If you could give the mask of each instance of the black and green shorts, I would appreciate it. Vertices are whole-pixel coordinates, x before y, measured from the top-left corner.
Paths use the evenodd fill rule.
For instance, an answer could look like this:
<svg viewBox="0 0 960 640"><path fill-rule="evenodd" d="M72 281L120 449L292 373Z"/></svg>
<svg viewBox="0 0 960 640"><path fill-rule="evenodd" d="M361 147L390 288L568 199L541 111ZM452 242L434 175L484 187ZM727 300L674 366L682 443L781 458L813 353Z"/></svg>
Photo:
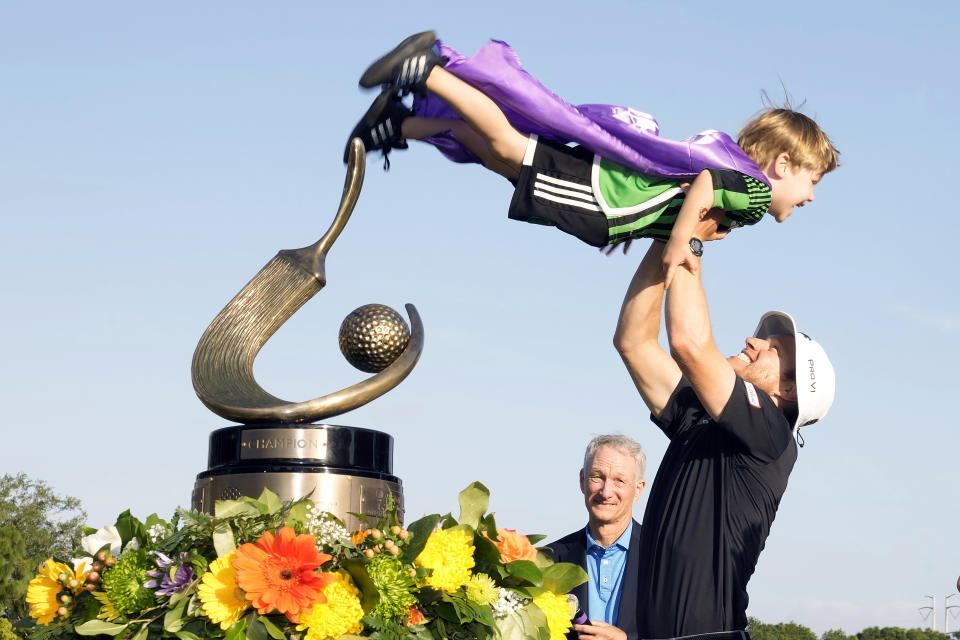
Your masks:
<svg viewBox="0 0 960 640"><path fill-rule="evenodd" d="M508 213L510 219L538 224L554 226L593 246L601 247L608 244L608 221L594 194L591 181L594 153L582 147L569 147L547 140L539 140L535 133L530 137Z"/></svg>

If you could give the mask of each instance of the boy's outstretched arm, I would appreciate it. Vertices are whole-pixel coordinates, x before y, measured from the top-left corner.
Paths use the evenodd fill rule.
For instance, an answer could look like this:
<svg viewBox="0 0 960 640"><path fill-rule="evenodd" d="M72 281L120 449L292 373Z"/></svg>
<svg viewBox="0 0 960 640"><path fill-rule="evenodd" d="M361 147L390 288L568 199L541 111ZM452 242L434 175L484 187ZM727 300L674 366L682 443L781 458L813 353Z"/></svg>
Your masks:
<svg viewBox="0 0 960 640"><path fill-rule="evenodd" d="M614 339L614 343L646 405L655 416L659 416L680 380L681 372L676 363L660 346L658 340L664 291L664 280L661 264L665 244L653 241L630 284L622 306Z"/></svg>
<svg viewBox="0 0 960 640"><path fill-rule="evenodd" d="M699 258L692 253L688 243L694 235L698 224L714 205L713 178L708 170L703 170L691 183L676 219L662 259L662 267L665 273L665 287L669 289L678 266L684 266L695 275L699 269Z"/></svg>

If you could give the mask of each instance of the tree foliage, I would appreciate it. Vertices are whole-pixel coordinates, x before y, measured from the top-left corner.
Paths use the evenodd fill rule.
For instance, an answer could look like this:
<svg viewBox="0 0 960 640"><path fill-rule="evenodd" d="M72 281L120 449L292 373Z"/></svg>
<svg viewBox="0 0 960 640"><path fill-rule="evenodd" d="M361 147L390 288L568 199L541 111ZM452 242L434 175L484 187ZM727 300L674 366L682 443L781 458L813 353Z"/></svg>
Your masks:
<svg viewBox="0 0 960 640"><path fill-rule="evenodd" d="M818 640L816 634L809 628L794 622L770 624L764 623L754 618L750 618L749 621L748 631L752 640Z"/></svg>
<svg viewBox="0 0 960 640"><path fill-rule="evenodd" d="M77 498L58 495L46 482L31 479L23 473L15 475L5 474L0 478L0 614L15 621L27 615L27 609L24 599L28 583L35 574L39 564L49 557L67 558L78 544L86 514Z"/></svg>
<svg viewBox="0 0 960 640"><path fill-rule="evenodd" d="M950 636L941 632L928 629L921 629L917 628L905 629L898 627L868 627L860 632L857 636L858 640L950 640Z"/></svg>
<svg viewBox="0 0 960 640"><path fill-rule="evenodd" d="M832 629L825 632L818 639L812 630L802 625L792 622L786 623L768 624L754 618L750 618L748 630L752 640L960 640L960 632L954 632L947 634L937 631L916 628L906 629L898 627L868 627L856 634L850 635L839 629Z"/></svg>
<svg viewBox="0 0 960 640"><path fill-rule="evenodd" d="M857 635L847 635L842 629L830 629L822 634L820 640L858 640Z"/></svg>

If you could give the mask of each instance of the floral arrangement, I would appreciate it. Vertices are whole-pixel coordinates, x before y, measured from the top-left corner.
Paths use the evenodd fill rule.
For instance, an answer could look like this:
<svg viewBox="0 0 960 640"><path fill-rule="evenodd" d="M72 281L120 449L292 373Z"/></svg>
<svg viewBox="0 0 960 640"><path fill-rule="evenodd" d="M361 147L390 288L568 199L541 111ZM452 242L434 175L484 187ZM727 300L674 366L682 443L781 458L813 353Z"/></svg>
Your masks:
<svg viewBox="0 0 960 640"><path fill-rule="evenodd" d="M588 577L576 564L555 563L535 544L544 538L497 527L492 513L488 515L489 490L475 482L459 494L460 516L430 514L403 528L392 502L376 522L362 517L363 527L350 533L336 516L319 510L307 499L285 503L266 489L259 498L217 502L215 516L179 509L168 523L153 514L143 523L125 511L111 528L87 529L76 558L46 559L29 585L27 597L31 617L20 629L29 640L103 635L126 640L151 640L156 638L250 640L332 640L362 637L377 640L563 640L574 614L566 594Z"/></svg>

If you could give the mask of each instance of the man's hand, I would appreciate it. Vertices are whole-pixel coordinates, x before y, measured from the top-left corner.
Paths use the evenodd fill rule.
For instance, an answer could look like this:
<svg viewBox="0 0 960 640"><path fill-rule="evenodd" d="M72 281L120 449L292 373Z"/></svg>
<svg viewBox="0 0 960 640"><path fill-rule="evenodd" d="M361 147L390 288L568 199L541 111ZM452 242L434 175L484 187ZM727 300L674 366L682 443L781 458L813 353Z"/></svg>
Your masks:
<svg viewBox="0 0 960 640"><path fill-rule="evenodd" d="M578 634L579 640L627 640L627 636L625 632L619 628L601 621L591 620L589 624L584 625L574 624L573 628Z"/></svg>
<svg viewBox="0 0 960 640"><path fill-rule="evenodd" d="M695 236L704 242L722 239L727 236L730 230L718 232L719 223L723 220L725 214L721 209L713 208L704 214L695 228Z"/></svg>

